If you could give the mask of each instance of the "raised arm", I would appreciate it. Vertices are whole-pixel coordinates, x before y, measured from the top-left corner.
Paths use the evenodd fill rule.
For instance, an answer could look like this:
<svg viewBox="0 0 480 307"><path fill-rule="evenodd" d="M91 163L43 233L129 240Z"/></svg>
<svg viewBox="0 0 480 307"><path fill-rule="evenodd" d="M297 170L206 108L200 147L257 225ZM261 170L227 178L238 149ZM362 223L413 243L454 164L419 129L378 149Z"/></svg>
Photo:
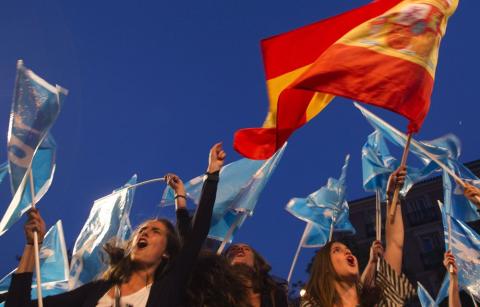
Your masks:
<svg viewBox="0 0 480 307"><path fill-rule="evenodd" d="M401 274L404 239L404 228L401 205L400 200L398 200L394 218L392 221L388 215L385 222L386 242L385 259L390 265L399 275ZM406 173L406 168L402 167L393 172L390 176L387 189L387 195L389 195L387 203L387 212L389 212L392 205L391 203L393 194L396 187L401 188L404 184Z"/></svg>
<svg viewBox="0 0 480 307"><path fill-rule="evenodd" d="M448 293L449 293L449 307L461 307L461 304L459 294L458 280L457 269L454 256L451 251L447 251L444 255L444 259L443 263L449 274L450 281ZM452 272L450 272L449 267L452 266Z"/></svg>
<svg viewBox="0 0 480 307"><path fill-rule="evenodd" d="M375 279L376 267L379 260L384 254L384 250L381 242L375 240L372 244L370 251L370 256L369 261L363 272L361 277L361 281L364 287L375 287Z"/></svg>
<svg viewBox="0 0 480 307"><path fill-rule="evenodd" d="M191 234L192 229L191 220L187 209L186 202L186 193L183 182L177 175L169 173L170 174L165 175L165 180L168 185L174 190L175 195L176 217L177 221L176 225L183 244Z"/></svg>

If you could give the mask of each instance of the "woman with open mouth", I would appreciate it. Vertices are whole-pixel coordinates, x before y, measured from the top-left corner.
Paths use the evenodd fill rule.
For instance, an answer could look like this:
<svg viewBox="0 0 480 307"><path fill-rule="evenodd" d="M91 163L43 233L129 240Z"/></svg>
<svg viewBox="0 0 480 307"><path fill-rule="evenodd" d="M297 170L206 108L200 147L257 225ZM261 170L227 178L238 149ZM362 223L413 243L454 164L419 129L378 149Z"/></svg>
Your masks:
<svg viewBox="0 0 480 307"><path fill-rule="evenodd" d="M380 241L374 241L370 250L370 258L364 271L360 277L357 259L346 245L340 242L334 241L329 242L318 251L313 263L310 276L305 289L305 294L302 300L301 307L347 307L402 306L415 295L415 290L401 271L403 256L404 230L400 201L397 204L395 216L393 220L387 218L385 227L386 237L386 248L385 252ZM405 182L406 171L404 167L398 169L390 175L387 191L389 198L387 205L391 206L391 196L396 187L401 188Z"/></svg>
<svg viewBox="0 0 480 307"><path fill-rule="evenodd" d="M45 307L95 307L155 307L163 306L168 307L185 306L186 289L193 268L209 230L219 177L219 172L224 163L226 155L219 142L210 149L209 163L199 204L191 231L181 245L174 226L167 219L152 219L141 224L134 232L131 238L124 247L118 247L113 244L107 244L105 249L110 258L109 267L100 279L86 284L74 290L58 295L46 297L43 301ZM24 228L27 242L17 270L13 276L6 301L6 307L37 306L37 301L30 300L32 273L34 265L33 234L36 230L41 242L45 233L45 224L37 209L31 209L28 215L28 220ZM176 208L184 208L186 203L184 184L177 175L168 174L165 179L175 192ZM183 214L187 214L186 210L179 210L176 218Z"/></svg>
<svg viewBox="0 0 480 307"><path fill-rule="evenodd" d="M275 280L269 274L271 267L261 255L249 245L242 243L233 244L226 250L225 255L226 259L233 267L242 280L249 293L250 304L254 307L288 307L288 302L286 284L284 288Z"/></svg>

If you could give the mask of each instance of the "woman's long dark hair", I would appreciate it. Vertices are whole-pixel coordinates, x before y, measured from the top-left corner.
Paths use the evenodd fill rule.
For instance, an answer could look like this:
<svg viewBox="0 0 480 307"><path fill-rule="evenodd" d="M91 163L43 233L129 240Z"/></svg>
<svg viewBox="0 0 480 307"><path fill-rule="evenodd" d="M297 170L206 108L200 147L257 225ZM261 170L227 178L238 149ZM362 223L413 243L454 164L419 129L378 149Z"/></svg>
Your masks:
<svg viewBox="0 0 480 307"><path fill-rule="evenodd" d="M273 307L277 306L276 297L276 291L282 291L281 287L274 280L269 273L271 270L271 266L255 249L248 245L252 252L254 256L254 263L253 272L250 276L252 277L251 283L253 288L252 290L256 293L260 293L269 297ZM236 244L233 244L224 252L226 256L230 250ZM246 270L240 269L239 273ZM244 277L246 276L244 273Z"/></svg>
<svg viewBox="0 0 480 307"><path fill-rule="evenodd" d="M186 306L191 307L224 307L228 306L243 307L251 307L249 302L247 290L243 285L241 278L236 273L224 257L218 256L212 252L202 251L198 259L188 286Z"/></svg>
<svg viewBox="0 0 480 307"><path fill-rule="evenodd" d="M140 225L132 234L129 240L124 243L120 243L115 240L112 240L105 244L104 249L109 259L108 258L109 267L102 275L102 279L109 281L116 284L120 284L128 281L136 267L130 256L130 252L132 248L133 240L141 227ZM169 256L163 258L159 266L155 272L154 279L156 279L163 275L169 268L171 262L179 252L180 248L180 241L176 229L168 219L159 218L145 221L141 225L151 221L157 221L163 224L167 230L167 243L165 253Z"/></svg>
<svg viewBox="0 0 480 307"><path fill-rule="evenodd" d="M317 252L311 268L310 277L306 285L306 293L303 299L309 301L316 306L330 307L340 300L334 286L334 281L339 278L333 267L330 254L331 249L334 243L342 243L337 241L330 241ZM376 287L371 287L362 289L360 288L360 278L357 283L357 292L361 306L370 307L378 303L380 299L380 289Z"/></svg>

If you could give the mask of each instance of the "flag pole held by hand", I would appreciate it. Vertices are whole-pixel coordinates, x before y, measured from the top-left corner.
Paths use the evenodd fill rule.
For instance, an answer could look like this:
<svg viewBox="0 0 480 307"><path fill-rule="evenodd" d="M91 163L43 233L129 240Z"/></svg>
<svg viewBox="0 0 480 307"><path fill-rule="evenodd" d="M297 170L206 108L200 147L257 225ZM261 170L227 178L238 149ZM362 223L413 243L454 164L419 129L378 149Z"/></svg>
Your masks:
<svg viewBox="0 0 480 307"><path fill-rule="evenodd" d="M33 236L34 234L34 248L35 268L36 272L37 296L38 305L39 307L43 307L43 300L41 284L41 280L40 261L39 249L38 232L34 230ZM30 184L31 202L31 207L35 209L35 195L34 186L33 173L32 168L30 168L29 175Z"/></svg>
<svg viewBox="0 0 480 307"><path fill-rule="evenodd" d="M393 223L394 219L399 195L400 188L401 187L397 186L395 188L393 197L389 213L390 218L390 222ZM408 135L407 140L403 153L401 162L400 167L401 168L405 167L411 141L412 136L412 132L411 131Z"/></svg>

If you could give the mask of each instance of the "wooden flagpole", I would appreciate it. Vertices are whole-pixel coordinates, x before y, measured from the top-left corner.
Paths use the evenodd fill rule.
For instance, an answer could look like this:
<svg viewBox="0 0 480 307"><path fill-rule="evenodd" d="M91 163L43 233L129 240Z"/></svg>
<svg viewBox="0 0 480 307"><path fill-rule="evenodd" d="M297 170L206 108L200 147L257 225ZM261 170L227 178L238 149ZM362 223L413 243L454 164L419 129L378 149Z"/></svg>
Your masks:
<svg viewBox="0 0 480 307"><path fill-rule="evenodd" d="M43 300L41 284L41 280L40 261L39 249L38 232L34 230L34 250L35 268L36 272L37 296L38 307L43 307ZM33 172L31 167L30 166L29 175L30 185L31 203L31 207L35 209L35 194L34 187Z"/></svg>
<svg viewBox="0 0 480 307"><path fill-rule="evenodd" d="M398 200L400 188L396 185L394 192L389 214L390 218L390 223L394 223L393 222L395 216L396 208ZM400 167L401 168L405 166L409 151L409 149L412 137L412 133L410 132L407 137L407 139L403 153L401 162Z"/></svg>
<svg viewBox="0 0 480 307"><path fill-rule="evenodd" d="M381 192L379 188L376 191L376 239L377 241L381 241L381 236L382 228L381 221L382 223L381 214Z"/></svg>
<svg viewBox="0 0 480 307"><path fill-rule="evenodd" d="M376 215L375 213L376 220L375 218L376 224L376 240L381 242L382 223L381 212L381 192L379 188L377 188L376 193ZM379 271L380 265L380 261L377 261L376 270Z"/></svg>
<svg viewBox="0 0 480 307"><path fill-rule="evenodd" d="M299 254L301 249L305 242L304 242L306 238L312 227L312 223L308 222L303 233L292 262L292 263L287 279L287 283L290 284L291 278L293 274L294 268L298 259Z"/></svg>

